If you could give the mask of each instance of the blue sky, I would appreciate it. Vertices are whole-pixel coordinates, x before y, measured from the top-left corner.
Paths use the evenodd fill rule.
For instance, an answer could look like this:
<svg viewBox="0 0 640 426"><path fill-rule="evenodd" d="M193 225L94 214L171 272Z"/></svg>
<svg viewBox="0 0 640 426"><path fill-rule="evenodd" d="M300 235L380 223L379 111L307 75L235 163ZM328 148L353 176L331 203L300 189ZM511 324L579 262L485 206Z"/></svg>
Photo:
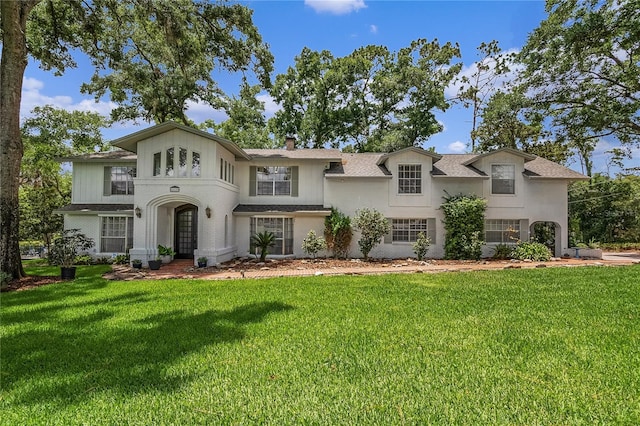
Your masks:
<svg viewBox="0 0 640 426"><path fill-rule="evenodd" d="M268 43L275 58L275 71L272 77L285 71L292 64L296 55L306 46L314 50L330 50L335 57L347 55L357 48L371 44L384 45L394 51L407 46L417 38L437 39L442 43L449 41L460 43L466 73L477 59L476 48L482 42L498 40L503 50L520 50L529 35L546 16L543 1L402 1L334 0L325 1L303 0L276 1L254 0L240 2L254 10L254 22L263 38ZM42 71L32 61L26 69L23 93L23 116L36 105L51 104L68 109L92 110L107 114L113 106L106 97L96 104L92 97L79 93L80 82L88 81L93 70L85 59L78 55L79 68L68 71L61 77ZM446 130L429 138L424 147L435 146L438 153L454 153L468 151L471 112L460 107L455 107L437 115ZM225 115L204 105L191 105L188 115L197 123L209 118L223 120ZM229 93L236 93L239 80L237 75L219 74L219 85ZM105 130L105 137L112 139L139 129L129 123ZM608 141L603 141L598 148L596 166L604 171L603 153L608 147ZM265 101L268 117L278 108L265 92L259 98ZM580 171L579 164L575 163L571 167Z"/></svg>

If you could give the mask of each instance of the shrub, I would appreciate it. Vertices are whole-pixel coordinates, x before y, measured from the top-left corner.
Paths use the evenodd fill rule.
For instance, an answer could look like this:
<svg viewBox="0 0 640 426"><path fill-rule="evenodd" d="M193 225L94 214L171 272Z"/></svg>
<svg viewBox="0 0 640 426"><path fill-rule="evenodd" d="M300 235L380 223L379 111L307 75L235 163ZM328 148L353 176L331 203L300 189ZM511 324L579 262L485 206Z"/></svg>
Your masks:
<svg viewBox="0 0 640 426"><path fill-rule="evenodd" d="M431 243L430 238L426 236L422 231L418 235L416 240L412 247L415 254L418 260L420 261L424 259Z"/></svg>
<svg viewBox="0 0 640 426"><path fill-rule="evenodd" d="M340 258L341 257L346 258L349 253L349 249L353 235L350 218L334 208L331 209L331 214L325 218L325 228L324 232L326 247L332 252L334 257Z"/></svg>
<svg viewBox="0 0 640 426"><path fill-rule="evenodd" d="M89 265L93 263L93 258L89 255L78 255L80 256L76 256L74 263L74 264L79 265Z"/></svg>
<svg viewBox="0 0 640 426"><path fill-rule="evenodd" d="M318 237L314 230L310 230L307 235L303 240L301 249L307 254L314 258L318 252L326 247L326 243L323 237Z"/></svg>
<svg viewBox="0 0 640 426"><path fill-rule="evenodd" d="M268 248L275 245L275 234L271 232L267 231L263 231L263 232L255 234L251 236L252 251L257 248L260 249L260 262L264 262L268 253Z"/></svg>
<svg viewBox="0 0 640 426"><path fill-rule="evenodd" d="M541 243L535 242L520 242L512 252L512 258L520 260L545 261L549 261L551 257L551 252L548 247Z"/></svg>
<svg viewBox="0 0 640 426"><path fill-rule="evenodd" d="M445 241L445 259L479 259L481 255L481 247L484 242L482 238L484 231L484 214L486 207L486 200L473 195L465 195L461 194L453 196L446 195L445 200L441 207L444 213Z"/></svg>
<svg viewBox="0 0 640 426"><path fill-rule="evenodd" d="M116 255L114 259L113 260L113 264L121 265L125 265L129 264L129 262L130 256L127 254L119 254L121 255Z"/></svg>
<svg viewBox="0 0 640 426"><path fill-rule="evenodd" d="M161 256L174 256L176 253L171 247L160 245L158 245L158 255Z"/></svg>
<svg viewBox="0 0 640 426"><path fill-rule="evenodd" d="M511 258L513 250L513 246L506 244L499 244L494 247L494 252L492 258L494 259L498 259L502 260Z"/></svg>
<svg viewBox="0 0 640 426"><path fill-rule="evenodd" d="M63 267L71 267L79 253L87 250L93 247L94 243L92 239L81 233L79 229L67 229L62 232L60 236L55 239L51 248L49 255L49 263L53 265L59 265Z"/></svg>
<svg viewBox="0 0 640 426"><path fill-rule="evenodd" d="M358 244L366 261L370 252L391 229L389 222L382 213L374 209L365 209L357 210L353 222L355 228L361 232L361 236L358 242Z"/></svg>

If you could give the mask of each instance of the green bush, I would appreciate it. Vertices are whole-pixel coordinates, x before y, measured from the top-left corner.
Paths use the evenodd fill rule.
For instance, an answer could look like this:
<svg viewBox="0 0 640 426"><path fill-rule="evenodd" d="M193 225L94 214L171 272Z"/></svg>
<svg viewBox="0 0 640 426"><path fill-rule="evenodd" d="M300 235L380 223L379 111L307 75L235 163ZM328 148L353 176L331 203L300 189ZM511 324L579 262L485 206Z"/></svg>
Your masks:
<svg viewBox="0 0 640 426"><path fill-rule="evenodd" d="M358 244L365 260L369 258L369 254L374 247L379 244L383 237L391 231L391 226L389 222L382 213L374 209L363 209L357 210L353 222L354 228L360 231L361 235Z"/></svg>
<svg viewBox="0 0 640 426"><path fill-rule="evenodd" d="M121 255L116 255L114 259L113 260L113 264L121 265L125 265L129 264L129 262L130 258L128 254L119 254Z"/></svg>
<svg viewBox="0 0 640 426"><path fill-rule="evenodd" d="M422 232L420 232L417 237L416 241L413 245L413 250L416 255L417 259L420 261L424 259L428 251L431 241L429 237Z"/></svg>
<svg viewBox="0 0 640 426"><path fill-rule="evenodd" d="M307 235L303 240L301 249L308 255L314 258L320 250L326 249L326 243L323 237L318 237L314 230L310 230Z"/></svg>
<svg viewBox="0 0 640 426"><path fill-rule="evenodd" d="M494 252L492 258L501 260L508 259L512 257L513 247L512 245L504 244L499 244L494 247Z"/></svg>
<svg viewBox="0 0 640 426"><path fill-rule="evenodd" d="M549 261L551 257L551 252L548 247L541 243L535 242L520 242L512 252L512 258L520 260L545 261Z"/></svg>
<svg viewBox="0 0 640 426"><path fill-rule="evenodd" d="M447 194L441 207L444 213L445 241L445 259L480 259L484 232L484 214L486 207L486 200L473 195L467 195L459 194L452 197Z"/></svg>
<svg viewBox="0 0 640 426"><path fill-rule="evenodd" d="M331 210L331 214L325 218L325 228L324 233L326 245L328 250L332 251L334 257L340 258L344 258L348 257L349 251L353 233L351 225L351 219L333 207Z"/></svg>
<svg viewBox="0 0 640 426"><path fill-rule="evenodd" d="M75 260L73 263L76 265L89 265L93 263L93 258L89 255L78 255L80 256L76 256Z"/></svg>

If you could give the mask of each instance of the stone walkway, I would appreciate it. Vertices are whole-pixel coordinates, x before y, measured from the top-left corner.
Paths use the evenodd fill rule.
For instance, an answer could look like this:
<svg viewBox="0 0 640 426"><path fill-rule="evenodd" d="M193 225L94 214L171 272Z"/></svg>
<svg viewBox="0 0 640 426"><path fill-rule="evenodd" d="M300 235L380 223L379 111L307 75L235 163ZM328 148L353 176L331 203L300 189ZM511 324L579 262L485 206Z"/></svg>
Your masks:
<svg viewBox="0 0 640 426"><path fill-rule="evenodd" d="M640 253L618 253L614 254L606 253L601 260L577 259L557 259L547 262L482 261L478 262L437 264L426 262L409 262L397 264L375 264L367 265L364 261L353 267L332 267L328 265L326 269L308 268L303 266L292 269L273 269L266 266L260 269L242 270L231 268L226 269L210 267L205 269L194 268L192 260L175 260L155 271L144 269L134 269L124 265L114 265L112 272L105 275L107 279L119 280L164 279L176 278L185 279L205 279L214 280L252 278L288 277L346 275L375 275L393 273L429 273L482 270L521 269L552 267L609 266L617 266L635 264L640 264Z"/></svg>

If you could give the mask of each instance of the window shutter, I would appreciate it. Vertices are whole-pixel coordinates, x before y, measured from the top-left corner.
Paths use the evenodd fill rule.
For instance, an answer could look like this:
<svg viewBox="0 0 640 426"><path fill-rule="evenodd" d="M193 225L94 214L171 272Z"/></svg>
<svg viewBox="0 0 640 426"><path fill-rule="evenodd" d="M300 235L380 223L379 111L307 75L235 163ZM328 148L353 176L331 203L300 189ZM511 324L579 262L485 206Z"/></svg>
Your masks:
<svg viewBox="0 0 640 426"><path fill-rule="evenodd" d="M427 221L427 235L430 239L430 244L435 244L436 242L436 219L434 218L428 218Z"/></svg>
<svg viewBox="0 0 640 426"><path fill-rule="evenodd" d="M103 191L103 195L106 196L110 196L111 194L111 167L107 165L104 169Z"/></svg>
<svg viewBox="0 0 640 426"><path fill-rule="evenodd" d="M298 188L298 177L299 175L298 166L295 166L291 167L291 196L294 197L298 197L299 193Z"/></svg>
<svg viewBox="0 0 640 426"><path fill-rule="evenodd" d="M249 191L249 196L256 196L256 192L257 170L256 166L250 166Z"/></svg>
<svg viewBox="0 0 640 426"><path fill-rule="evenodd" d="M393 228L393 222L391 219L387 219L390 225L391 225L390 230L387 234L385 234L383 242L386 244L390 244L394 241L392 240Z"/></svg>
<svg viewBox="0 0 640 426"><path fill-rule="evenodd" d="M524 242L528 242L529 240L529 220L527 219L521 219L520 222L520 237L519 235L520 240Z"/></svg>

